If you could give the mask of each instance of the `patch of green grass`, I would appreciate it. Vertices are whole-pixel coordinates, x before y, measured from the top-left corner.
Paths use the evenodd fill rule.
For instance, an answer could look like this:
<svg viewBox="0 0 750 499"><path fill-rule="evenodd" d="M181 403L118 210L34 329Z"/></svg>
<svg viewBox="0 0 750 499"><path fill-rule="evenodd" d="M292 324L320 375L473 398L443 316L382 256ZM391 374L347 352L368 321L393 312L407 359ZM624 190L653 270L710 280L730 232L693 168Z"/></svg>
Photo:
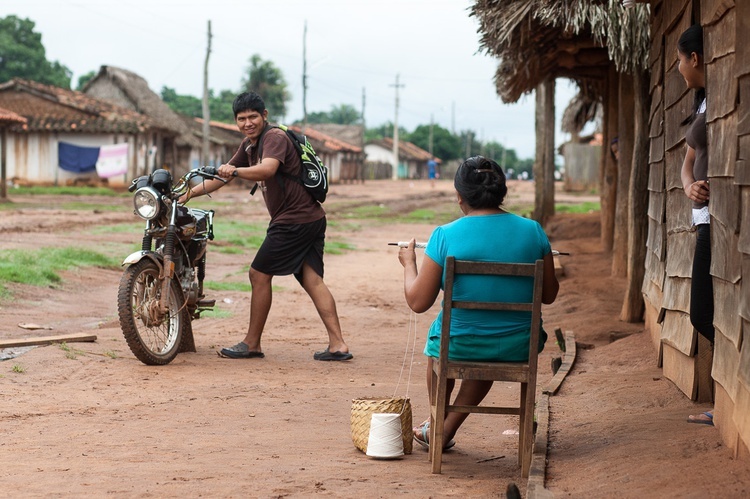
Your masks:
<svg viewBox="0 0 750 499"><path fill-rule="evenodd" d="M206 310L201 312L201 318L228 318L233 315L230 311L224 310L216 306L213 310Z"/></svg>
<svg viewBox="0 0 750 499"><path fill-rule="evenodd" d="M16 373L21 374L26 372L25 368L18 364L14 364L11 370L12 370L13 373Z"/></svg>
<svg viewBox="0 0 750 499"><path fill-rule="evenodd" d="M220 253L227 254L245 254L245 249L234 246L213 246L212 249Z"/></svg>
<svg viewBox="0 0 750 499"><path fill-rule="evenodd" d="M248 283L234 282L226 282L208 281L204 281L204 288L216 291L236 291L249 292L252 290L252 286Z"/></svg>
<svg viewBox="0 0 750 499"><path fill-rule="evenodd" d="M92 251L74 247L66 247L64 248L41 248L35 251L21 250L8 250L0 253L0 295L7 296L7 289L2 285L9 282L41 286L56 286L60 284L62 279L57 272L79 267L92 266L106 268L119 268L120 259Z"/></svg>
<svg viewBox="0 0 750 499"><path fill-rule="evenodd" d="M214 232L217 239L231 246L220 246L219 251L225 253L241 252L242 249L255 249L259 248L265 238L266 230L266 226L261 224L250 224L242 222L229 220L231 221L217 221L214 225ZM228 249L232 246L240 248L240 251Z"/></svg>
<svg viewBox="0 0 750 499"><path fill-rule="evenodd" d="M355 246L349 243L341 241L335 240L328 240L325 245L325 252L331 254L342 254L347 251L351 251L356 250Z"/></svg>
<svg viewBox="0 0 750 499"><path fill-rule="evenodd" d="M119 357L118 356L114 351L109 350L104 352L104 355L111 358L111 359L115 359Z"/></svg>
<svg viewBox="0 0 750 499"><path fill-rule="evenodd" d="M15 187L8 192L13 195L61 195L84 196L94 195L101 196L130 196L131 194L127 192L119 192L107 187L75 186L30 186L26 187Z"/></svg>
<svg viewBox="0 0 750 499"><path fill-rule="evenodd" d="M89 233L96 234L128 233L139 234L143 234L145 225L145 221L140 223L118 224L112 224L95 226L89 230Z"/></svg>
<svg viewBox="0 0 750 499"><path fill-rule="evenodd" d="M601 210L601 206L599 202L594 202L588 201L584 202L575 204L556 204L555 209L556 213L587 213L599 211Z"/></svg>
<svg viewBox="0 0 750 499"><path fill-rule="evenodd" d="M104 204L73 201L63 203L56 207L63 210L93 211L102 211L107 212L122 211L122 207L115 204Z"/></svg>
<svg viewBox="0 0 750 499"><path fill-rule="evenodd" d="M79 354L86 354L83 351L74 349L69 346L65 342L59 343L59 348L67 353L65 355L67 359L75 360Z"/></svg>
<svg viewBox="0 0 750 499"><path fill-rule="evenodd" d="M355 207L342 215L346 218L354 218L365 219L374 218L391 217L391 210L386 205L380 204L378 205L367 205Z"/></svg>

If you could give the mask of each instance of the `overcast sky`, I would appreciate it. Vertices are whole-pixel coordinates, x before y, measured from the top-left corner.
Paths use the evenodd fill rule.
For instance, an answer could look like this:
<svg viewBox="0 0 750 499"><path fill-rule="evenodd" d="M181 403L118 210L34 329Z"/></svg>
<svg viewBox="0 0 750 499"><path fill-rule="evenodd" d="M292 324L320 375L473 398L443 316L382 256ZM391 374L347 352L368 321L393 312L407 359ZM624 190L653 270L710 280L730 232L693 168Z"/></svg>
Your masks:
<svg viewBox="0 0 750 499"><path fill-rule="evenodd" d="M472 0L26 0L1 0L0 16L14 15L34 21L51 62L57 60L73 71L73 88L81 75L109 64L140 74L157 94L166 85L181 94L202 96L203 68L207 45L207 22L211 20L213 37L209 66L209 87L215 91L239 89L250 56L256 53L281 68L292 95L286 122L302 118L302 46L304 25L307 20L308 112L329 111L333 105L349 104L361 111L363 88L365 95L365 117L368 128L394 120L396 74L400 75L399 125L411 131L418 125L434 122L452 131L473 129L482 141L495 140L517 150L520 157L534 156L534 95L525 96L515 105L504 105L496 93L493 79L497 61L480 53L476 19L468 16ZM576 90L562 79L557 86L558 130L560 114ZM557 145L566 137L558 131Z"/></svg>

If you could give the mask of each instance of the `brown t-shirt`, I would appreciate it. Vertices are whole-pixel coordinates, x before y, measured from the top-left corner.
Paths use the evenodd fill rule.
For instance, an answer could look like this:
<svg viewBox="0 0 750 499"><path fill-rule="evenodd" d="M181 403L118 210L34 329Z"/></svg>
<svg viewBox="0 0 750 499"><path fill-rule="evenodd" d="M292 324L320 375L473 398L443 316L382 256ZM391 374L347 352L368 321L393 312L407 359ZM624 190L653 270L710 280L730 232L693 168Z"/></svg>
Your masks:
<svg viewBox="0 0 750 499"><path fill-rule="evenodd" d="M268 211L271 216L271 223L294 224L301 224L316 221L325 216L325 212L322 206L315 200L302 184L292 177L297 177L301 169L301 160L292 143L283 130L268 127L262 138L262 154L264 158L273 158L280 162L279 168L274 176L260 183L263 195ZM249 138L245 138L229 163L238 168L247 167L258 164L262 158L258 158L258 146L251 144Z"/></svg>
<svg viewBox="0 0 750 499"><path fill-rule="evenodd" d="M693 166L693 175L695 180L707 180L708 166L706 115L704 111L703 113L696 114L686 133L686 141L690 147L694 149L695 153L695 158ZM708 205L708 202L699 203L694 201L693 208L702 208Z"/></svg>

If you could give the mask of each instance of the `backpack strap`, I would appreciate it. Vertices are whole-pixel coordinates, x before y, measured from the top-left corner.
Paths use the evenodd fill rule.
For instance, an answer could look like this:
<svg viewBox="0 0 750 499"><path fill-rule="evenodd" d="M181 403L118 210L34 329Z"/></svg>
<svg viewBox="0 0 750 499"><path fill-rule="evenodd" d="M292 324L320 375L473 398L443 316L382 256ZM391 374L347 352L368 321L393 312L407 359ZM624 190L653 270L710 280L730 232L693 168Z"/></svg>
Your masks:
<svg viewBox="0 0 750 499"><path fill-rule="evenodd" d="M259 162L262 161L262 151L263 139L266 133L269 129L275 127L266 122L264 129L258 139L257 143L258 151L258 155L257 155ZM252 188L250 192L251 197L255 193L258 187L259 183L257 181ZM252 148L252 144L248 144L245 149L246 153L251 146Z"/></svg>

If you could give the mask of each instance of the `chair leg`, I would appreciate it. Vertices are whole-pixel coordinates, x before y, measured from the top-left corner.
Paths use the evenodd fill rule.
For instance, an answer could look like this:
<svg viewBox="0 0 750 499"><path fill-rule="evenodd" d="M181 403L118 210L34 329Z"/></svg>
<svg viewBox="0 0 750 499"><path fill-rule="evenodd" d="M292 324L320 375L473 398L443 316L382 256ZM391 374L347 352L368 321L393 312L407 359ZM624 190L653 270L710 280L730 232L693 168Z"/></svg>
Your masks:
<svg viewBox="0 0 750 499"><path fill-rule="evenodd" d="M431 470L433 474L441 474L442 457L444 441L444 425L446 410L447 380L442 374L436 375L437 381L437 390L433 391L434 399L434 406L431 411L432 419L430 426L430 459L432 463Z"/></svg>
<svg viewBox="0 0 750 499"><path fill-rule="evenodd" d="M536 388L534 383L524 384L524 390L525 394L523 403L521 410L523 414L523 438L519 450L519 454L522 458L520 463L522 471L522 477L527 478L529 474L532 457L534 434L533 430L534 416L534 407L535 395L533 391Z"/></svg>
<svg viewBox="0 0 750 499"><path fill-rule="evenodd" d="M518 465L522 467L524 460L524 446L526 425L525 424L526 414L525 409L526 405L527 387L527 383L520 383L519 422L518 456Z"/></svg>

